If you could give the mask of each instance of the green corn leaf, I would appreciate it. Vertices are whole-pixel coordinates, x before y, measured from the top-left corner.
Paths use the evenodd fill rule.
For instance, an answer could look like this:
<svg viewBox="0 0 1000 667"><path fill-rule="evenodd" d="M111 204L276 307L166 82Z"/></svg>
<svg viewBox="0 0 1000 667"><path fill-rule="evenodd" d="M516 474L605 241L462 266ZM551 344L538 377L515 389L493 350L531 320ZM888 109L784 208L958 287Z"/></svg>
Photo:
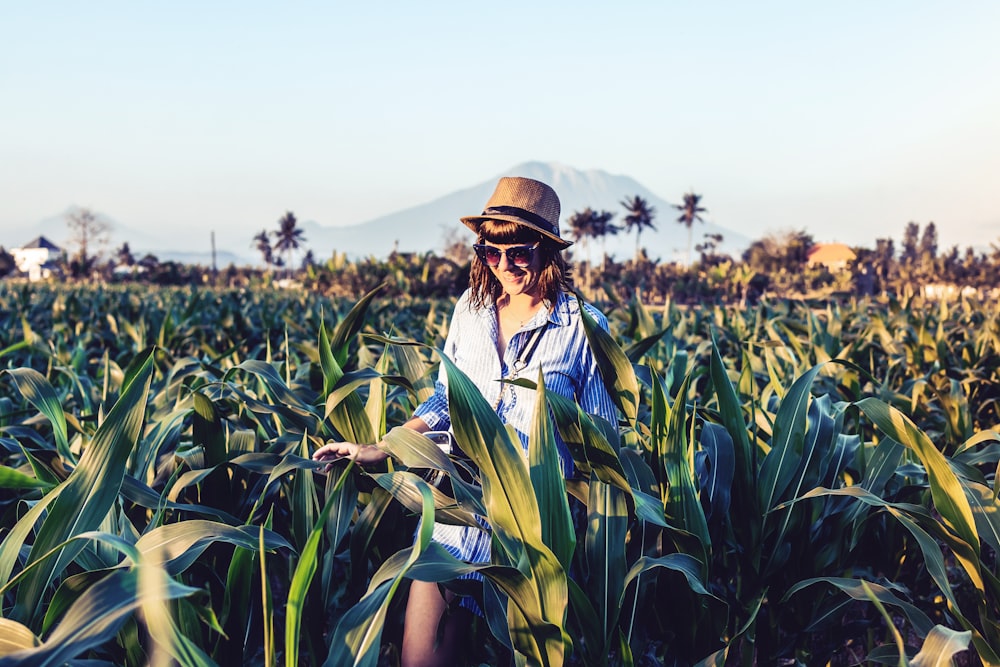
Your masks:
<svg viewBox="0 0 1000 667"><path fill-rule="evenodd" d="M384 372L384 365L388 363L388 359L384 354L379 360L380 368L366 368L343 373L332 387L327 398L327 404L338 404L346 399L360 388L378 382L382 382L388 385L398 386L408 389L412 388L410 381L402 375L392 375Z"/></svg>
<svg viewBox="0 0 1000 667"><path fill-rule="evenodd" d="M185 423L192 410L188 406L173 410L169 414L159 415L151 425L148 432L131 455L128 470L129 475L148 484L153 484L156 477L155 459L168 447L176 446L185 428Z"/></svg>
<svg viewBox="0 0 1000 667"><path fill-rule="evenodd" d="M51 483L23 473L7 466L0 466L0 488L5 489L29 489L33 488L50 489L56 486Z"/></svg>
<svg viewBox="0 0 1000 667"><path fill-rule="evenodd" d="M383 283L366 294L355 304L336 328L330 343L330 348L338 365L342 368L347 362L349 347L350 343L354 340L364 324L364 318L373 299L386 285Z"/></svg>
<svg viewBox="0 0 1000 667"><path fill-rule="evenodd" d="M143 562L163 565L168 572L174 575L184 571L211 545L220 542L256 551L260 540L264 540L265 549L272 551L281 548L295 549L281 534L265 529L261 538L261 529L256 526L233 526L206 520L190 519L181 522L163 525L152 530L140 537L135 546L141 552Z"/></svg>
<svg viewBox="0 0 1000 667"><path fill-rule="evenodd" d="M318 551L321 540L332 514L341 506L345 481L350 478L350 474L340 474L337 478L337 483L329 490L326 501L303 547L291 579L286 607L285 640L286 667L297 667L299 663L299 641L303 609L305 605L305 599L319 564ZM333 543L331 549L337 546Z"/></svg>
<svg viewBox="0 0 1000 667"><path fill-rule="evenodd" d="M905 644L901 634L895 625L893 619L886 610L884 606L879 598L872 589L868 582L861 580L861 586L869 600L875 605L887 626L891 631L896 648L897 667L905 667L909 664L906 657Z"/></svg>
<svg viewBox="0 0 1000 667"><path fill-rule="evenodd" d="M503 550L497 555L501 564L514 566L519 562L525 546L541 544L541 531L539 511L531 485L529 474L520 446L513 443L507 431L475 385L446 356L440 355L447 372L449 409L453 417L453 431L459 447L473 462L481 472L484 500L494 533L494 544Z"/></svg>
<svg viewBox="0 0 1000 667"><path fill-rule="evenodd" d="M868 460L860 486L877 496L881 495L887 482L895 475L906 449L891 438L882 438ZM862 519L866 516L868 505L864 503L858 503L850 511L847 522L852 528L851 544L856 545L864 532L865 523Z"/></svg>
<svg viewBox="0 0 1000 667"><path fill-rule="evenodd" d="M857 579L834 577L818 577L803 580L791 586L782 598L782 602L788 601L794 594L811 586L822 584L830 585L856 600L869 600L869 593L882 603L896 607L905 614L908 620L922 636L931 631L933 623L927 615L916 606L899 597L887 587L871 582L867 582Z"/></svg>
<svg viewBox="0 0 1000 667"><path fill-rule="evenodd" d="M629 514L625 493L592 477L589 484L590 494L588 506L586 541L586 552L589 575L588 592L601 624L603 645L602 653L607 653L620 614L621 600L625 586L626 571L625 548Z"/></svg>
<svg viewBox="0 0 1000 667"><path fill-rule="evenodd" d="M841 429L835 429L836 420L830 417L830 412L836 412L842 426L843 411L833 407L828 396L824 395L813 400L808 404L807 413L808 427L802 440L802 448L797 468L789 477L790 482L787 493L788 497L797 497L806 489L810 489L821 483L827 475L827 471L844 455L838 451L851 445L855 441L839 438ZM772 543L779 545L790 544L787 536L803 523L804 516L790 510L784 510L779 519L780 523ZM768 569L772 570L783 566L783 559L779 557L769 560ZM840 469L835 467L831 482L839 477ZM790 400L796 395L794 389L786 396L786 400ZM781 409L776 419L781 419ZM773 449L769 456L775 454ZM781 431L777 428L776 435Z"/></svg>
<svg viewBox="0 0 1000 667"><path fill-rule="evenodd" d="M711 545L707 521L699 498L694 467L693 445L689 443L686 425L687 414L685 402L690 380L690 374L682 384L681 389L672 407L667 404L666 389L661 378L655 376L652 389L651 440L657 453L661 473L665 484L661 492L664 500L664 512L670 522L697 539L694 556L700 563L707 563ZM677 545L680 550L689 553L692 547L688 545Z"/></svg>
<svg viewBox="0 0 1000 667"><path fill-rule="evenodd" d="M422 504L422 493L419 486L415 484L414 479L418 476L408 472L395 472L393 473L370 473L371 477L383 488L387 491L399 502L410 511L420 512ZM429 487L431 496L434 502L438 519L443 523L480 527L474 513L462 506L457 506L450 498L434 487Z"/></svg>
<svg viewBox="0 0 1000 667"><path fill-rule="evenodd" d="M984 542L996 552L1000 552L1000 500L994 495L993 490L984 484L968 481L962 482L971 508L978 533Z"/></svg>
<svg viewBox="0 0 1000 667"><path fill-rule="evenodd" d="M194 409L192 426L193 442L196 446L202 446L205 452L205 461L206 467L218 465L224 462L227 458L225 432L220 419L219 413L211 399L200 392L195 391L192 395Z"/></svg>
<svg viewBox="0 0 1000 667"><path fill-rule="evenodd" d="M542 618L560 628L564 627L568 596L565 573L556 557L542 539L540 512L531 484L530 475L520 447L514 445L507 431L475 385L445 355L439 354L447 376L449 409L453 416L452 427L459 446L472 460L481 472L484 502L493 531L493 558L499 565L515 565L527 576L533 587ZM548 641L543 648L547 663L561 658L570 640L563 630L560 641ZM512 637L525 629L526 616L509 608L509 623L513 623Z"/></svg>
<svg viewBox="0 0 1000 667"><path fill-rule="evenodd" d="M222 608L219 616L225 632L231 636L244 631L254 613L254 601L250 598L253 587L252 581L256 573L256 550L236 549L234 552L226 572L225 591ZM237 654L236 659L244 656Z"/></svg>
<svg viewBox="0 0 1000 667"><path fill-rule="evenodd" d="M968 631L957 631L941 625L936 625L927 636L919 652L910 663L911 667L941 667L953 665L952 659L955 654L968 649L972 633Z"/></svg>
<svg viewBox="0 0 1000 667"><path fill-rule="evenodd" d="M401 375L407 379L411 390L415 395L414 406L418 405L432 396L435 389L434 375L430 372L431 366L424 361L418 350L410 346L393 345L390 349L395 364Z"/></svg>
<svg viewBox="0 0 1000 667"><path fill-rule="evenodd" d="M32 533L36 524L47 510L48 506L54 502L69 482L63 482L46 494L26 512L5 537L0 545L0 580L8 584L15 566L20 561L20 553L28 538Z"/></svg>
<svg viewBox="0 0 1000 667"><path fill-rule="evenodd" d="M752 640L757 618L766 595L762 594L751 601L748 615L743 625L727 642L724 648L707 656L695 664L695 667L723 667L727 664L727 660L730 652L734 647L738 647L743 638L749 635Z"/></svg>
<svg viewBox="0 0 1000 667"><path fill-rule="evenodd" d="M376 575L366 595L343 616L335 629L325 667L340 667L344 665L353 665L357 667L369 667L377 664L380 640L390 602L410 569L430 543L433 531L434 503L429 487L417 477L413 476L413 481L420 491L422 498L422 511L420 525L414 546L406 550L405 560L397 567L392 566L393 561L387 561L382 568L394 570L390 574Z"/></svg>
<svg viewBox="0 0 1000 667"><path fill-rule="evenodd" d="M606 653L602 654L603 647L601 643L589 640L601 636L602 632L601 621L588 595L573 578L568 580L569 604L567 626L571 636L588 639L574 645L574 654L581 653L584 664L600 664L606 657Z"/></svg>
<svg viewBox="0 0 1000 667"><path fill-rule="evenodd" d="M324 388L323 395L326 401L325 418L328 418L339 436L347 441L362 444L374 444L375 435L360 398L357 393L352 391L341 398L334 395L334 389L344 376L344 372L326 336L325 328L321 328L319 345L321 365L324 378Z"/></svg>
<svg viewBox="0 0 1000 667"><path fill-rule="evenodd" d="M880 495L884 490L886 484L896 472L904 455L905 450L898 442L891 438L882 438L869 459L862 479L860 483L862 487L876 495Z"/></svg>
<svg viewBox="0 0 1000 667"><path fill-rule="evenodd" d="M167 602L178 596L170 592L177 583L159 567L142 563L138 568L137 596L142 621L154 643L152 647L152 656L160 652L159 660L154 658L151 662L165 661L165 656L170 656L176 664L186 667L215 667L215 662L179 629L176 617L172 612ZM180 609L188 608L181 600Z"/></svg>
<svg viewBox="0 0 1000 667"><path fill-rule="evenodd" d="M370 383L368 396L365 406L365 412L374 432L373 439L378 441L386 434L387 383L384 377L388 370L390 355L383 353L376 365L376 370L379 376Z"/></svg>
<svg viewBox="0 0 1000 667"><path fill-rule="evenodd" d="M771 449L761 464L759 487L759 501L763 509L769 512L785 497L785 493L796 481L796 472L800 471L800 465L804 452L811 387L822 366L817 365L795 380L782 400L775 418L774 434L771 440Z"/></svg>
<svg viewBox="0 0 1000 667"><path fill-rule="evenodd" d="M408 469L413 468L444 471L451 481L452 490L459 507L453 508L447 497L435 487L430 488L442 521L472 525L479 525L474 521L470 524L471 513L486 515L486 507L483 503L483 492L481 486L466 481L458 466L438 446L422 435L411 429L399 426L386 433L381 446ZM376 475L376 481L386 489L396 489L397 498L412 511L420 511L420 499L414 486L394 480L385 483Z"/></svg>
<svg viewBox="0 0 1000 667"><path fill-rule="evenodd" d="M108 546L114 551L124 555L133 563L137 563L139 559L139 553L135 546L114 535L99 531L88 531L72 537L62 543L57 545L28 565L15 576L0 586L0 593L13 588L23 579L29 578L34 570L38 569L48 560L58 554L63 547L75 542L84 543L90 541ZM46 613L52 612L51 607ZM47 628L47 623L43 628Z"/></svg>
<svg viewBox="0 0 1000 667"><path fill-rule="evenodd" d="M947 460L925 433L916 427L910 419L894 408L875 398L865 398L855 403L882 431L903 445L913 450L923 463L929 478L931 492L935 507L941 514L947 525L953 530L979 555L979 539L971 509L960 482L951 469Z"/></svg>
<svg viewBox="0 0 1000 667"><path fill-rule="evenodd" d="M638 415L639 397L639 385L631 362L609 333L600 327L578 299L582 323L588 342L596 360L601 377L613 401L632 427L636 427Z"/></svg>
<svg viewBox="0 0 1000 667"><path fill-rule="evenodd" d="M545 398L552 413L560 435L570 452L579 471L586 475L593 471L602 482L611 484L627 492L631 490L619 457L617 447L618 439L615 427L596 415L587 415L575 401L552 392L547 392ZM535 383L525 380L517 380L513 384L535 389Z"/></svg>
<svg viewBox="0 0 1000 667"><path fill-rule="evenodd" d="M277 412L299 428L311 432L317 432L319 427L319 421L314 409L303 401L296 392L292 391L271 364L263 361L253 360L246 360L226 373L224 381L231 381L231 377L238 371L248 372L258 378L263 384L272 400L272 406Z"/></svg>
<svg viewBox="0 0 1000 667"><path fill-rule="evenodd" d="M540 513L542 540L554 553L565 571L569 570L576 543L576 537L567 497L566 488L547 404L543 377L540 370L537 388L538 394L529 442L529 454L528 459L531 483L534 489L538 506L543 509Z"/></svg>
<svg viewBox="0 0 1000 667"><path fill-rule="evenodd" d="M717 599L705 586L701 580L702 564L695 558L687 554L673 553L660 557L641 557L633 564L626 575L624 580L626 587L638 579L640 575L658 568L663 568L678 572L684 576L691 591L699 595ZM620 603L624 604L624 589L623 589Z"/></svg>
<svg viewBox="0 0 1000 667"><path fill-rule="evenodd" d="M659 497L656 480L653 472L646 460L636 450L624 447L621 451L621 462L631 486L631 495L635 505L635 514L642 521L664 528L672 528L665 518L663 504Z"/></svg>
<svg viewBox="0 0 1000 667"><path fill-rule="evenodd" d="M379 527L389 512L388 511L394 500L393 496L382 488L375 488L372 493L368 502L358 516L350 535L350 549L352 566L359 569L363 568L368 554L377 543L376 539Z"/></svg>
<svg viewBox="0 0 1000 667"><path fill-rule="evenodd" d="M119 496L128 457L138 439L144 415L152 368L152 356L147 356L136 374L95 434L93 439L50 508L48 515L39 529L28 558L28 564L74 535L97 528ZM61 573L82 549L82 545L69 545L57 559L48 560L18 587L16 599L10 618L27 622L30 628L40 617L42 596L56 574Z"/></svg>
<svg viewBox="0 0 1000 667"><path fill-rule="evenodd" d="M39 646L41 642L28 628L18 622L3 618L0 618L0 659L12 653L29 650Z"/></svg>
<svg viewBox="0 0 1000 667"><path fill-rule="evenodd" d="M0 664L30 664L34 667L57 667L112 639L123 624L143 603L138 594L138 569L115 569L100 581L86 590L71 607L39 646L32 649L11 654L0 660ZM175 599L193 594L197 590L168 579L160 594L166 599Z"/></svg>
<svg viewBox="0 0 1000 667"><path fill-rule="evenodd" d="M53 387L45 377L31 368L17 368L0 371L0 375L6 374L10 375L22 396L45 416L51 424L58 453L67 461L76 461L69 449L66 417L59 399Z"/></svg>
<svg viewBox="0 0 1000 667"><path fill-rule="evenodd" d="M630 345L625 351L626 356L632 364L640 363L642 357L654 347L666 334L670 333L669 327L646 337Z"/></svg>
<svg viewBox="0 0 1000 667"><path fill-rule="evenodd" d="M995 652L990 641L968 620L960 608L954 594L943 552L937 541L945 542L982 594L984 587L978 566L970 567L965 564L975 560L971 546L944 526L929 512L920 506L889 503L859 487L848 487L840 490L815 489L803 495L801 499L824 495L851 496L867 504L886 509L913 537L920 550L926 570L948 603L949 612L968 630L972 630L972 640L981 658L988 664L1000 664L1000 657Z"/></svg>
<svg viewBox="0 0 1000 667"><path fill-rule="evenodd" d="M709 499L710 514L708 518L725 517L729 512L733 482L735 474L735 464L734 444L727 430L721 425L709 422L703 425L700 440L701 450L696 453L696 461L703 459L708 462L708 466L702 465L698 469L707 468L707 472L703 474L700 486Z"/></svg>

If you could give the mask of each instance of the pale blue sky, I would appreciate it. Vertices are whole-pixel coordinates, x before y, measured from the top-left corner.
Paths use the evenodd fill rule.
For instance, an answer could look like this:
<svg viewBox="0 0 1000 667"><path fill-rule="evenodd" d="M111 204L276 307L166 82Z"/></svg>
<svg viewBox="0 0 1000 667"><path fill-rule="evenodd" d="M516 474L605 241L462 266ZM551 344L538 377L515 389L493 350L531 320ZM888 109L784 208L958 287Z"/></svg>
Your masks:
<svg viewBox="0 0 1000 667"><path fill-rule="evenodd" d="M819 240L871 245L880 236L900 237L907 221L937 222L942 245L987 246L1000 237L1000 1L701 2L450 2L4 2L0 30L0 245L23 243L19 231L72 205L88 206L136 229L167 227L182 235L213 229L241 251L255 232L274 225L285 210L326 225L358 223L474 185L526 160L541 160L629 175L672 202L690 188L702 194L712 221L755 238L768 231L805 228Z"/></svg>

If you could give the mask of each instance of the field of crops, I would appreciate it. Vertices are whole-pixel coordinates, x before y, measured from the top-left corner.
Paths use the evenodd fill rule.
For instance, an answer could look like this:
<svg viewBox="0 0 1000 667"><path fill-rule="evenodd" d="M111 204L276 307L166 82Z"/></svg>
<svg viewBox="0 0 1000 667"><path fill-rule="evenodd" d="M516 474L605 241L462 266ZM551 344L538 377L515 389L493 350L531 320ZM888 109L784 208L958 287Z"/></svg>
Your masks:
<svg viewBox="0 0 1000 667"><path fill-rule="evenodd" d="M860 302L847 305L768 301L752 308L645 308L637 303L601 302L612 332L588 331L621 416L617 426L583 415L574 403L541 392L528 466L479 392L433 350L442 345L452 302L369 296L357 302L331 301L306 292L0 285L0 665L396 664L406 586L415 577L474 593L484 611L467 664L494 664L512 652L518 664L566 665L881 664L1000 664L1000 506L996 476L1000 456L1000 306L995 303ZM451 460L420 436L395 428L430 393L440 363L448 370L455 437L473 463ZM434 514L440 520L467 524L483 513L493 526L493 561L485 566L457 562L429 539ZM393 455L387 468L367 472L340 462L327 475L308 457L317 446L332 438L385 445ZM581 475L564 482L555 459L554 428L570 446ZM422 482L427 467L450 474L453 498ZM475 569L484 583L452 582Z"/></svg>

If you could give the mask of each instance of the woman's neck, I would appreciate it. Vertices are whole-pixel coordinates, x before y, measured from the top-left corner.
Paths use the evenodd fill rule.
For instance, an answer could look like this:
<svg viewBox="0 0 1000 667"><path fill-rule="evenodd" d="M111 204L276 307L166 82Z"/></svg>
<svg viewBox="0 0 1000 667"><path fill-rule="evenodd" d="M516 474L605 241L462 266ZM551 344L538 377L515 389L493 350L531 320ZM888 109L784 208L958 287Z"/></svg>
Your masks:
<svg viewBox="0 0 1000 667"><path fill-rule="evenodd" d="M497 305L499 309L508 311L514 313L534 313L542 303L542 297L527 293L523 293L512 295L504 292L497 300Z"/></svg>
<svg viewBox="0 0 1000 667"><path fill-rule="evenodd" d="M521 330L523 326L535 316L544 303L541 297L525 294L510 295L504 292L496 301L498 328L497 350L501 358L503 358L507 344L514 334Z"/></svg>

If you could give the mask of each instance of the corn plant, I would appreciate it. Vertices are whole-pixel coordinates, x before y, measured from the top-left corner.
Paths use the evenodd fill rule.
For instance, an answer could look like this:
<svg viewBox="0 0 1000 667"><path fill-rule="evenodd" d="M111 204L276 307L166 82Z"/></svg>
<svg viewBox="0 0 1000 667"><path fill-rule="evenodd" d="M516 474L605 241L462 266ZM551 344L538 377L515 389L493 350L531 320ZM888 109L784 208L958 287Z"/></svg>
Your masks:
<svg viewBox="0 0 1000 667"><path fill-rule="evenodd" d="M985 664L997 664L997 584L998 345L995 304L949 303L927 311L916 301L841 305L767 301L753 309L664 307L654 312L637 301L606 304L613 333L585 324L621 419L607 425L532 379L518 380L540 395L527 458L458 369L434 351L444 339L450 302L386 301L376 292L353 304L308 295L189 289L0 287L0 595L0 664L59 664L86 659L115 664L394 664L407 585L413 579L433 581L475 597L484 613L471 663L492 662L508 650L520 664L816 664L832 659L921 664L969 652ZM439 363L448 372L455 434L472 463L450 459L421 437L397 427L431 391ZM458 562L428 539L431 520L478 525L477 514L493 525L493 560L482 565ZM393 456L383 469L366 471L342 462L323 473L308 455L327 438L382 444ZM570 447L579 475L564 481L554 460L554 432ZM440 468L453 482L447 495L412 473ZM475 571L483 581L456 579Z"/></svg>

